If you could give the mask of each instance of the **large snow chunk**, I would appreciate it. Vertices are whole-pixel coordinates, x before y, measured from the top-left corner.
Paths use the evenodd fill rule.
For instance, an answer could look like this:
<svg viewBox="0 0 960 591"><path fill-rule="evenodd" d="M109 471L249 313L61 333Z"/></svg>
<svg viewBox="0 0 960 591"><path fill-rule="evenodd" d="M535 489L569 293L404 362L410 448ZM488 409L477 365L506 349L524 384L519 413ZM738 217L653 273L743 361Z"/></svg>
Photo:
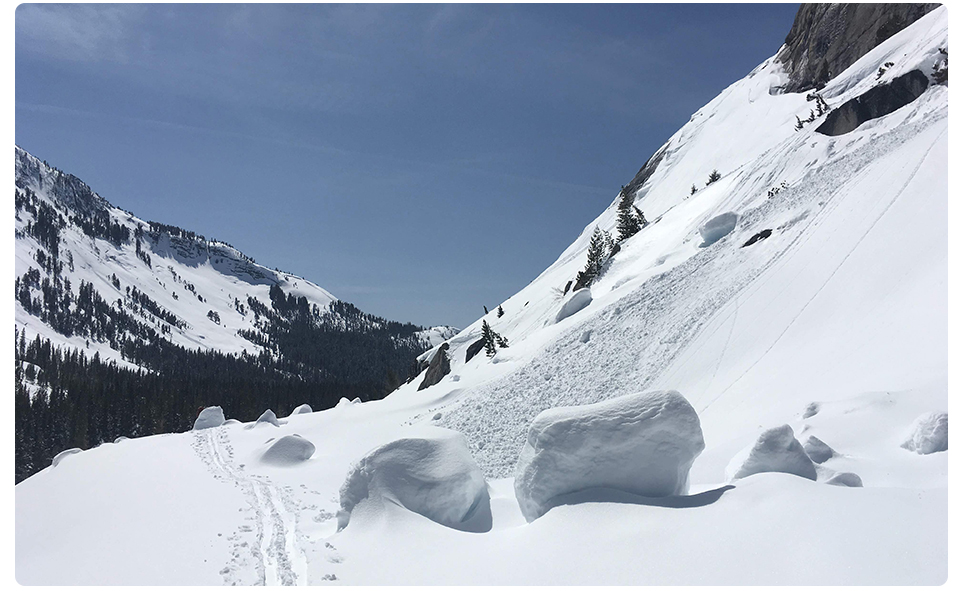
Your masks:
<svg viewBox="0 0 960 591"><path fill-rule="evenodd" d="M946 412L929 412L918 417L910 427L909 434L900 447L924 455L944 451L948 449L948 417Z"/></svg>
<svg viewBox="0 0 960 591"><path fill-rule="evenodd" d="M62 460L68 456L80 453L83 450L79 448L72 448L63 451L59 453L53 458L52 463L52 467L56 467Z"/></svg>
<svg viewBox="0 0 960 591"><path fill-rule="evenodd" d="M270 464L287 466L297 464L309 460L313 455L316 449L313 443L297 434L292 434L280 438L272 442L270 446L261 456L262 461Z"/></svg>
<svg viewBox="0 0 960 591"><path fill-rule="evenodd" d="M861 479L857 474L849 472L839 472L825 481L825 484L850 487L864 487Z"/></svg>
<svg viewBox="0 0 960 591"><path fill-rule="evenodd" d="M747 447L735 456L725 469L728 482L762 472L780 472L794 474L812 480L817 480L817 473L813 462L796 439L789 424L763 431L755 443Z"/></svg>
<svg viewBox="0 0 960 591"><path fill-rule="evenodd" d="M831 447L815 436L809 436L803 444L803 449L811 460L817 464L821 464L837 454Z"/></svg>
<svg viewBox="0 0 960 591"><path fill-rule="evenodd" d="M459 432L430 426L418 432L418 436L396 440L371 451L352 468L340 490L340 510L338 514L339 529L346 527L354 510L359 504L393 502L436 522L458 530L477 532L489 531L492 525L489 495L483 473L471 455L465 439Z"/></svg>
<svg viewBox="0 0 960 591"><path fill-rule="evenodd" d="M193 426L193 430L198 430L221 426L225 421L225 417L222 408L218 406L211 406L203 409L199 414Z"/></svg>
<svg viewBox="0 0 960 591"><path fill-rule="evenodd" d="M271 409L268 409L262 413L262 414L257 420L254 426L258 426L262 424L270 424L279 427L280 424L275 414Z"/></svg>
<svg viewBox="0 0 960 591"><path fill-rule="evenodd" d="M546 513L555 497L591 488L612 489L649 497L659 497L685 494L688 490L688 476L691 465L705 447L698 415L687 400L676 391L649 391L625 396L589 405L553 408L542 412L532 422L515 471L515 491L522 513L529 522Z"/></svg>
<svg viewBox="0 0 960 591"><path fill-rule="evenodd" d="M290 416L301 414L305 414L312 413L313 411L312 407L308 404L302 404L293 410Z"/></svg>
<svg viewBox="0 0 960 591"><path fill-rule="evenodd" d="M570 316L580 311L589 305L592 301L592 296L589 288L583 288L572 293L570 298L562 305L556 316L555 321L557 323Z"/></svg>
<svg viewBox="0 0 960 591"><path fill-rule="evenodd" d="M735 229L739 217L737 213L727 212L714 217L709 220L699 228L699 232L703 240L703 246L709 246L724 237Z"/></svg>

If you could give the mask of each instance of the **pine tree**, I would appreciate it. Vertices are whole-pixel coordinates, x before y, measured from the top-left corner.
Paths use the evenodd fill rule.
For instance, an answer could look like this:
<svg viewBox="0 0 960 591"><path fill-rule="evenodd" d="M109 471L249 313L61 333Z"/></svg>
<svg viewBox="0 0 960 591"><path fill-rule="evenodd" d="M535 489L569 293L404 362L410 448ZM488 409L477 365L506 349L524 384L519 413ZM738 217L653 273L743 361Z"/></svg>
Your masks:
<svg viewBox="0 0 960 591"><path fill-rule="evenodd" d="M608 252L607 239L604 231L597 227L593 232L587 254L587 262L585 268L578 273L576 282L575 289L579 289L589 286L599 275L608 256Z"/></svg>
<svg viewBox="0 0 960 591"><path fill-rule="evenodd" d="M502 305L500 305L499 307L498 305L497 314L498 318L503 316L504 315L504 311L502 307Z"/></svg>
<svg viewBox="0 0 960 591"><path fill-rule="evenodd" d="M640 221L635 216L633 209L634 196L626 192L621 191L618 207L618 230L620 242L625 240L640 231L641 227Z"/></svg>
<svg viewBox="0 0 960 591"><path fill-rule="evenodd" d="M717 181L720 180L721 176L719 172L715 169L708 175L707 185L712 184Z"/></svg>
<svg viewBox="0 0 960 591"><path fill-rule="evenodd" d="M482 336L487 357L493 357L496 352L496 337L494 332L487 322L485 319L482 325Z"/></svg>

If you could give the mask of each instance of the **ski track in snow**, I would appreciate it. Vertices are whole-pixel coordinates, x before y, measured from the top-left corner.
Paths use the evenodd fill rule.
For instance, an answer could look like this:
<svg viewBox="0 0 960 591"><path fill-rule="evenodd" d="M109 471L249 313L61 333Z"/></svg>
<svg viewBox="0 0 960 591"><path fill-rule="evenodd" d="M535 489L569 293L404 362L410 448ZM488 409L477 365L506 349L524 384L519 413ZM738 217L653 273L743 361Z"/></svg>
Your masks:
<svg viewBox="0 0 960 591"><path fill-rule="evenodd" d="M848 153L811 167L800 181L743 213L735 233L700 251L677 266L654 277L603 310L568 329L516 371L482 385L460 399L430 410L442 412L442 418L434 423L464 433L476 459L488 478L510 477L531 421L538 413L551 407L587 404L647 389L663 381L664 373L704 329L720 330L730 306L735 304L739 294L759 285L768 270L791 259L808 239L812 229L820 225L844 200L834 198L872 163L946 116L939 113L874 137ZM789 211L798 214L776 231L780 241L777 247L744 248L731 242L750 230L755 232ZM789 163L780 153L798 150L791 141L762 154L753 168L765 177L778 164ZM701 411L715 402L722 394L709 401L691 400ZM592 332L588 345L580 342L581 333ZM747 178L739 185L746 188L754 178ZM749 271L731 274L728 270L744 268ZM624 309L630 309L626 323L621 315ZM744 266L745 258L754 258L754 263ZM815 141L836 141L825 137Z"/></svg>
<svg viewBox="0 0 960 591"><path fill-rule="evenodd" d="M267 477L247 474L233 463L233 453L225 427L216 427L195 432L194 450L218 480L229 482L242 489L255 522L256 542L251 544L240 535L253 532L249 525L240 525L236 533L227 538L233 545L232 557L220 573L227 585L308 585L306 554L301 543L302 536L298 531L298 505L287 490L274 485ZM247 580L251 559L255 574L255 581Z"/></svg>

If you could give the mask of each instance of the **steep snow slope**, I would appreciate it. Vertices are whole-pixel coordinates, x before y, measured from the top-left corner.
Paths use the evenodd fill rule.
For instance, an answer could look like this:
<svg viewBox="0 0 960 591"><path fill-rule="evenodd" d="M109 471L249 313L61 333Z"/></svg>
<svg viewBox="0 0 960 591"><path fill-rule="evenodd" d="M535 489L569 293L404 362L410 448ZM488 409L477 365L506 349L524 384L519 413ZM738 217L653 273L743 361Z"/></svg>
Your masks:
<svg viewBox="0 0 960 591"><path fill-rule="evenodd" d="M616 204L601 214L550 268L484 319L511 343L490 359L482 352L466 364L465 349L479 337L481 320L448 340L452 372L422 392L416 379L382 400L289 417L278 426L230 424L202 431L121 441L67 457L16 486L16 574L20 583L147 583L555 584L943 584L947 575L947 451L923 455L902 448L920 415L947 410L946 315L946 86L932 85L916 102L832 139L793 125L810 111L805 96L776 94L784 73L771 59L699 111L666 145L664 159L637 196L650 225L624 243L593 287L589 306L556 323L565 285L583 267L592 227L615 228ZM514 495L513 470L530 422L544 408L595 402L646 389L676 389L698 412L706 447L689 472L692 497L660 504L633 498L557 506L527 525ZM485 534L453 530L390 502L354 512L346 529L336 532L338 492L353 464L379 445L417 434L426 423L462 431L489 481L493 528ZM947 38L946 8L939 8L883 43L828 84L821 94L834 107L893 76L918 68L928 74ZM781 472L751 475L725 488L724 467L763 431L787 424L802 443L812 434L837 452L817 467L817 482ZM316 446L313 457L288 468L259 461L272 441L296 433ZM732 233L702 248L699 226L719 214L733 211L741 217ZM823 482L843 471L858 474L864 487L829 486ZM744 248L748 239L767 228L771 236ZM713 168L723 175L718 182L702 187ZM895 65L877 81L878 67L892 60Z"/></svg>

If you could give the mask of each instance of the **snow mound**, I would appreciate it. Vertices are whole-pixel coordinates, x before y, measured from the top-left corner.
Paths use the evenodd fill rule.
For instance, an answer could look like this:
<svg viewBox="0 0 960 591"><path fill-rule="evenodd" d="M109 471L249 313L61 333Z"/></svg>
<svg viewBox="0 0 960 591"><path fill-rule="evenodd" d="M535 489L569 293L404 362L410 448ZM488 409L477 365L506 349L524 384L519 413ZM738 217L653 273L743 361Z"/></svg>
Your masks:
<svg viewBox="0 0 960 591"><path fill-rule="evenodd" d="M72 448L63 451L59 453L53 458L51 466L56 467L62 460L68 456L76 454L82 451L80 448Z"/></svg>
<svg viewBox="0 0 960 591"><path fill-rule="evenodd" d="M265 450L261 456L261 461L268 464L289 466L307 461L312 457L316 449L313 443L297 434L292 434L281 437L275 441Z"/></svg>
<svg viewBox="0 0 960 591"><path fill-rule="evenodd" d="M119 443L122 441L127 440L130 438L123 436L118 436L114 441L115 444Z"/></svg>
<svg viewBox="0 0 960 591"><path fill-rule="evenodd" d="M239 424L240 422L239 420L235 419L228 419L222 424L226 425Z"/></svg>
<svg viewBox="0 0 960 591"><path fill-rule="evenodd" d="M739 218L738 214L731 212L727 212L710 219L699 228L699 232L703 240L703 246L709 246L722 238L734 230Z"/></svg>
<svg viewBox="0 0 960 591"><path fill-rule="evenodd" d="M698 414L683 396L673 390L643 392L583 406L560 407L542 411L532 422L515 470L515 491L523 515L529 523L544 514L556 497L590 488L613 489L647 497L659 497L685 494L688 489L688 473L695 459L705 447Z"/></svg>
<svg viewBox="0 0 960 591"><path fill-rule="evenodd" d="M555 323L558 323L564 319L580 311L589 305L592 301L592 296L589 288L583 288L572 293L570 298L562 305L555 318Z"/></svg>
<svg viewBox="0 0 960 591"><path fill-rule="evenodd" d="M218 406L211 406L203 409L199 414L193 426L193 430L199 430L208 428L219 427L225 422L225 417L222 408Z"/></svg>
<svg viewBox="0 0 960 591"><path fill-rule="evenodd" d="M817 473L814 464L795 437L792 429L788 424L763 431L755 442L736 455L726 467L727 482L763 472L780 472L792 474L813 480L817 480Z"/></svg>
<svg viewBox="0 0 960 591"><path fill-rule="evenodd" d="M358 396L351 401L352 404L359 404L362 402L360 398Z"/></svg>
<svg viewBox="0 0 960 591"><path fill-rule="evenodd" d="M344 397L341 397L335 408L342 408L351 406L353 403L348 399Z"/></svg>
<svg viewBox="0 0 960 591"><path fill-rule="evenodd" d="M289 416L300 414L305 414L312 413L313 411L312 407L308 404L302 404L294 409Z"/></svg>
<svg viewBox="0 0 960 591"><path fill-rule="evenodd" d="M905 449L924 455L944 451L948 449L948 417L946 412L929 412L918 417L911 426L909 435L900 446Z"/></svg>
<svg viewBox="0 0 960 591"><path fill-rule="evenodd" d="M835 451L821 440L814 436L809 436L802 445L803 449L811 460L816 463L820 464L828 460L836 455Z"/></svg>
<svg viewBox="0 0 960 591"><path fill-rule="evenodd" d="M839 472L825 481L825 484L840 486L855 487L864 487L861 479L857 474L849 472Z"/></svg>
<svg viewBox="0 0 960 591"><path fill-rule="evenodd" d="M354 511L359 504L393 502L443 525L463 531L488 532L493 524L487 484L479 467L471 455L466 441L459 432L430 426L417 436L395 440L371 451L352 468L340 490L340 510L338 514L338 528L342 529L347 526Z"/></svg>
<svg viewBox="0 0 960 591"><path fill-rule="evenodd" d="M252 428L257 427L263 424L270 424L279 427L280 423L277 418L275 414L271 409L268 409L262 413L262 414L257 420L254 425L251 425L246 428Z"/></svg>

